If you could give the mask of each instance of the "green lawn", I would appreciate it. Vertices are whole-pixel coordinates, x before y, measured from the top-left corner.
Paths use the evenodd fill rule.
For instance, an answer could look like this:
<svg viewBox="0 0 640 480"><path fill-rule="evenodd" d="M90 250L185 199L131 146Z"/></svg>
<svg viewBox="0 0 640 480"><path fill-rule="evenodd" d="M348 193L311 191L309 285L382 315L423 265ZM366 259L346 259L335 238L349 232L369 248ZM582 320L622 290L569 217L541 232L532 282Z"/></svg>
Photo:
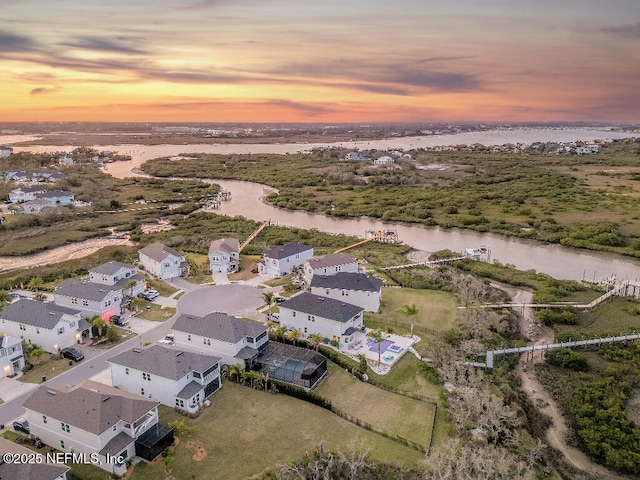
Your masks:
<svg viewBox="0 0 640 480"><path fill-rule="evenodd" d="M70 369L75 365L75 361L70 364L70 360L51 354L45 353L40 358L40 364L35 366L28 372L19 378L20 381L27 383L42 383L42 377L45 376L48 380Z"/></svg>
<svg viewBox="0 0 640 480"><path fill-rule="evenodd" d="M591 332L613 334L625 334L640 330L640 301L630 297L615 297L590 311L583 311L578 314L578 325L559 325L555 327L557 331L569 332L578 334Z"/></svg>
<svg viewBox="0 0 640 480"><path fill-rule="evenodd" d="M147 302L145 302L143 306L140 310L136 315L136 317L148 320L164 322L173 316L176 312L176 308L170 307L163 307L159 305Z"/></svg>
<svg viewBox="0 0 640 480"><path fill-rule="evenodd" d="M433 427L435 412L435 405L390 392L360 381L332 362L328 362L329 375L314 392L331 400L333 406L379 429L401 436L428 448Z"/></svg>
<svg viewBox="0 0 640 480"><path fill-rule="evenodd" d="M457 316L457 301L455 296L450 293L432 290L423 290L404 288L383 288L382 295L380 313L376 314L366 314L366 320L380 324L390 326L399 324L420 326L442 332L454 327ZM408 305L414 303L418 310L416 315L410 315L402 312L403 305Z"/></svg>
<svg viewBox="0 0 640 480"><path fill-rule="evenodd" d="M147 276L147 284L149 289L154 289L159 292L161 296L168 297L179 290L166 282L149 276Z"/></svg>
<svg viewBox="0 0 640 480"><path fill-rule="evenodd" d="M223 388L211 397L212 404L198 419L188 419L175 414L171 408L161 407L160 412L161 422L166 423L178 419L194 430L189 434L177 432L179 440L173 461L169 468L175 477L181 479L243 479L297 459L320 442L325 441L328 447L346 450L352 443L361 441L373 459L404 465L416 465L424 455L383 437L356 426L324 409L282 394L273 395L226 381ZM151 463L136 466L129 480L155 480L168 477L167 468L161 458ZM206 451L206 455L200 463L193 460L194 449L187 445L190 441L201 445Z"/></svg>

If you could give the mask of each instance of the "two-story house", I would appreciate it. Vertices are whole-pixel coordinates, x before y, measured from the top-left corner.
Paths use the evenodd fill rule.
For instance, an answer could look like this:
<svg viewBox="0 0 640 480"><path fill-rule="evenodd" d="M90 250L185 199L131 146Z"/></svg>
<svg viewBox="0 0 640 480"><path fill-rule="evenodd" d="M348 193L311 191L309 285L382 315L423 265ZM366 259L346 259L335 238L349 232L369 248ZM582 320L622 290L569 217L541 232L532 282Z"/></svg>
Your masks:
<svg viewBox="0 0 640 480"><path fill-rule="evenodd" d="M21 480L67 480L67 472L71 469L66 464L57 462L53 463L44 455L41 456L42 461L6 462L4 457L0 458L0 479ZM22 459L33 459L34 451L7 439L0 437L0 452L13 454Z"/></svg>
<svg viewBox="0 0 640 480"><path fill-rule="evenodd" d="M131 264L127 264L115 261L110 261L89 270L89 281L92 283L111 287L122 290L122 296L134 297L146 290L146 279L137 273L137 268ZM129 286L130 283L136 282L134 286Z"/></svg>
<svg viewBox="0 0 640 480"><path fill-rule="evenodd" d="M230 273L238 271L239 263L239 240L234 238L223 238L211 242L209 250L209 259L211 272L221 272Z"/></svg>
<svg viewBox="0 0 640 480"><path fill-rule="evenodd" d="M11 377L21 372L25 365L21 340L20 338L4 335L0 335L0 378L5 377Z"/></svg>
<svg viewBox="0 0 640 480"><path fill-rule="evenodd" d="M91 457L97 459L96 465L105 470L120 475L126 471L126 462L137 455L150 461L165 448L173 443L173 429L158 423L158 401L85 379L80 385L72 386L54 384L41 386L25 401L24 405L32 434L38 436L46 444L64 452L86 455L88 464Z"/></svg>
<svg viewBox="0 0 640 480"><path fill-rule="evenodd" d="M314 275L311 281L311 293L320 296L324 296L343 301L362 307L365 311L377 313L379 310L383 283L381 279L361 273L355 273L341 272L331 276L319 275Z"/></svg>
<svg viewBox="0 0 640 480"><path fill-rule="evenodd" d="M287 275L304 264L309 259L313 257L313 248L302 244L298 242L294 242L276 247L263 254L263 261L257 265L260 273L268 275L272 275L278 277Z"/></svg>
<svg viewBox="0 0 640 480"><path fill-rule="evenodd" d="M343 345L347 345L354 341L356 331L363 327L363 308L352 304L326 297L303 292L280 304L280 325L295 329L306 335L313 334L319 334L326 338L336 341Z"/></svg>
<svg viewBox="0 0 640 480"><path fill-rule="evenodd" d="M108 360L111 370L112 384L122 390L148 396L168 406L178 408L189 413L197 412L206 398L220 388L220 357L202 354L155 345L145 349L135 348L122 353Z"/></svg>
<svg viewBox="0 0 640 480"><path fill-rule="evenodd" d="M9 194L9 201L12 203L21 203L36 200L37 196L35 195L45 193L47 190L39 186L23 186L13 190Z"/></svg>
<svg viewBox="0 0 640 480"><path fill-rule="evenodd" d="M72 193L61 190L52 190L39 193L36 193L36 199L46 200L52 207L72 205L74 202L74 194Z"/></svg>
<svg viewBox="0 0 640 480"><path fill-rule="evenodd" d="M185 256L177 251L158 242L156 242L139 250L139 261L146 271L159 278L165 280L178 277L189 272L189 264L186 260Z"/></svg>
<svg viewBox="0 0 640 480"><path fill-rule="evenodd" d="M310 283L314 275L333 275L340 272L347 272L358 273L358 267L357 259L349 254L341 253L335 253L311 258L304 263L303 270L303 275L307 284Z"/></svg>
<svg viewBox="0 0 640 480"><path fill-rule="evenodd" d="M54 300L55 304L65 307L75 309L80 311L83 317L89 318L95 315L99 315L103 320L107 321L114 315L120 315L122 312L122 305L123 293L121 288L72 279L67 279L56 285L54 293Z"/></svg>
<svg viewBox="0 0 640 480"><path fill-rule="evenodd" d="M211 313L203 317L188 315L182 315L175 320L174 327L174 340L177 347L183 348L220 357L223 364L242 364L248 367L255 363L260 350L268 343L268 328L263 324L235 317L222 313Z"/></svg>
<svg viewBox="0 0 640 480"><path fill-rule="evenodd" d="M5 306L0 313L0 331L12 337L21 338L40 347L50 353L57 353L60 349L72 346L80 341L82 332L90 327L86 321L82 321L80 312L76 309L71 309L51 303L40 302L28 299L20 299Z"/></svg>

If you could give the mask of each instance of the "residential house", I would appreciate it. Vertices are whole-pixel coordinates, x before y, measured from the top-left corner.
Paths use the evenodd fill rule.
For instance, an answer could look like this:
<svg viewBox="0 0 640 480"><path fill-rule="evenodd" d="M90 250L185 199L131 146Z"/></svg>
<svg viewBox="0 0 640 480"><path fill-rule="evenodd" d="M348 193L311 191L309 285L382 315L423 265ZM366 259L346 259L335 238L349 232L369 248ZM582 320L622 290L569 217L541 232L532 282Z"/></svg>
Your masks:
<svg viewBox="0 0 640 480"><path fill-rule="evenodd" d="M355 341L355 332L363 327L363 307L358 306L331 298L303 292L280 304L280 325L295 329L306 335L315 333L338 342L342 345L347 345Z"/></svg>
<svg viewBox="0 0 640 480"><path fill-rule="evenodd" d="M5 145L1 145L3 146L0 146L0 157L2 158L6 158L13 154L13 148Z"/></svg>
<svg viewBox="0 0 640 480"><path fill-rule="evenodd" d="M40 213L45 210L53 208L50 202L44 199L36 199L19 204L17 211L18 213L29 214L36 214Z"/></svg>
<svg viewBox="0 0 640 480"><path fill-rule="evenodd" d="M364 153L356 151L348 152L345 156L345 160L350 161L365 161L369 160L369 157Z"/></svg>
<svg viewBox="0 0 640 480"><path fill-rule="evenodd" d="M0 378L5 377L12 377L21 372L25 365L21 340L20 338L10 336L4 335L0 335Z"/></svg>
<svg viewBox="0 0 640 480"><path fill-rule="evenodd" d="M202 317L183 315L177 318L174 324L174 340L177 347L183 348L220 357L223 364L242 364L249 367L255 363L259 352L268 342L268 328L263 324L238 318L222 313L213 313Z"/></svg>
<svg viewBox="0 0 640 480"><path fill-rule="evenodd" d="M380 165L382 166L391 165L395 163L395 159L389 156L383 156L374 160L373 163L375 165Z"/></svg>
<svg viewBox="0 0 640 480"><path fill-rule="evenodd" d="M50 353L57 353L60 349L72 346L79 342L81 338L81 334L89 328L88 324L82 321L79 310L68 308L51 303L41 302L28 299L20 299L5 306L0 313L0 331L11 337L21 338L40 347Z"/></svg>
<svg viewBox="0 0 640 480"><path fill-rule="evenodd" d="M122 353L108 360L111 370L112 385L131 393L142 393L170 407L193 413L200 409L205 399L221 387L220 366L220 358L215 356L174 349L158 345L154 345L146 349L136 348Z"/></svg>
<svg viewBox="0 0 640 480"><path fill-rule="evenodd" d="M73 158L66 155L58 159L59 164L62 166L70 166L74 164L74 160Z"/></svg>
<svg viewBox="0 0 640 480"><path fill-rule="evenodd" d="M123 287L103 285L90 282L72 279L67 279L56 285L54 293L54 300L55 304L80 311L83 317L89 318L98 315L107 322L113 315L118 315L122 314Z"/></svg>
<svg viewBox="0 0 640 480"><path fill-rule="evenodd" d="M307 283L310 283L314 275L333 275L339 272L358 272L358 266L357 259L349 254L341 253L334 253L326 255L311 258L304 263L303 270L303 275Z"/></svg>
<svg viewBox="0 0 640 480"><path fill-rule="evenodd" d="M12 203L21 203L36 200L38 194L43 194L47 190L39 186L23 186L14 190L9 193L9 201Z"/></svg>
<svg viewBox="0 0 640 480"><path fill-rule="evenodd" d="M211 272L222 272L229 273L238 271L239 263L239 240L234 238L223 238L211 242L209 250L209 259Z"/></svg>
<svg viewBox="0 0 640 480"><path fill-rule="evenodd" d="M189 272L189 266L185 256L177 251L158 242L156 242L139 250L139 260L145 270L163 280L178 277Z"/></svg>
<svg viewBox="0 0 640 480"><path fill-rule="evenodd" d="M95 284L107 286L122 290L122 299L126 296L134 297L146 290L146 279L137 273L137 268L133 265L115 261L111 261L89 270L89 281ZM135 282L135 286L130 287L129 282Z"/></svg>
<svg viewBox="0 0 640 480"><path fill-rule="evenodd" d="M45 200L49 202L53 206L62 206L73 205L74 201L74 194L72 193L61 190L53 190L49 191L45 191L40 193L36 193L36 198Z"/></svg>
<svg viewBox="0 0 640 480"><path fill-rule="evenodd" d="M287 275L304 264L304 262L313 257L313 248L297 242L293 242L280 246L274 248L263 254L263 260L258 266L259 272L263 274L272 275L278 277Z"/></svg>
<svg viewBox="0 0 640 480"><path fill-rule="evenodd" d="M52 463L46 455L38 453L37 455L41 455L42 462L33 461L7 462L4 458L0 458L0 479L21 480L67 480L67 473L71 468L60 462ZM27 460L33 458L34 451L7 439L0 437L0 452L5 453L10 453L20 457L19 458Z"/></svg>
<svg viewBox="0 0 640 480"><path fill-rule="evenodd" d="M23 170L9 170L5 172L4 177L8 180L12 180L19 183L26 183L30 181L31 175L27 172Z"/></svg>
<svg viewBox="0 0 640 480"><path fill-rule="evenodd" d="M319 275L314 275L311 284L311 293L320 296L325 296L337 300L346 301L354 305L361 307L366 311L376 313L379 311L382 288L383 283L381 279L361 273L341 272L331 276Z"/></svg>
<svg viewBox="0 0 640 480"><path fill-rule="evenodd" d="M165 448L173 443L173 429L158 423L158 401L85 379L81 384L73 386L55 384L41 386L25 401L24 405L32 434L37 436L46 444L63 452L78 454L83 454L88 458L97 459L96 466L121 476L126 470L126 462L133 459L136 454L150 461Z"/></svg>

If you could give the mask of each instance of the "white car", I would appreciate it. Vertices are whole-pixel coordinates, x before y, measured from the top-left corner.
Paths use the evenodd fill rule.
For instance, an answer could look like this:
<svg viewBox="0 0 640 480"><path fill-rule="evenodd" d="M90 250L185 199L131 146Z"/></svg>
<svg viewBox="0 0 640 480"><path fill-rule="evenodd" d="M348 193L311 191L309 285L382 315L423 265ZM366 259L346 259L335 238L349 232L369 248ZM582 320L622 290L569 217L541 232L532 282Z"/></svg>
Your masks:
<svg viewBox="0 0 640 480"><path fill-rule="evenodd" d="M167 335L162 339L157 342L161 344L173 345L174 343L174 336L172 335Z"/></svg>

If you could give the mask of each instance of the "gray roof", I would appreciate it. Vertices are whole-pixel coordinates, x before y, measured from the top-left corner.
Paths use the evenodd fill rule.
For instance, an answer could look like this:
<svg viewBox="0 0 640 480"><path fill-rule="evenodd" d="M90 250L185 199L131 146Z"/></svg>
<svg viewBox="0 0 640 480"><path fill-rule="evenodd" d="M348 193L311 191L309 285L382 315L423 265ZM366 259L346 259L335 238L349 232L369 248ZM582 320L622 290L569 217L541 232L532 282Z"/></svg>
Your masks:
<svg viewBox="0 0 640 480"><path fill-rule="evenodd" d="M80 313L79 311L54 304L36 301L28 299L20 299L10 304L6 305L0 313L0 317L12 321L48 329L54 329L64 315L76 315Z"/></svg>
<svg viewBox="0 0 640 480"><path fill-rule="evenodd" d="M330 298L316 295L307 292L303 292L280 304L280 310L284 308L341 322L346 322L359 313L363 312L364 308Z"/></svg>
<svg viewBox="0 0 640 480"><path fill-rule="evenodd" d="M60 190L51 190L53 191L48 191L41 193L35 194L39 198L47 198L68 197L72 197L75 195L72 193Z"/></svg>
<svg viewBox="0 0 640 480"><path fill-rule="evenodd" d="M110 275L114 275L123 268L130 269L137 271L137 268L133 265L115 261L111 261L106 263L105 263L98 266L89 270L90 272L94 272L99 274Z"/></svg>
<svg viewBox="0 0 640 480"><path fill-rule="evenodd" d="M154 345L145 349L136 348L124 352L109 359L108 362L113 363L145 372L174 380L178 380L193 371L202 373L218 363L221 359L214 356L183 351L169 348L158 345Z"/></svg>
<svg viewBox="0 0 640 480"><path fill-rule="evenodd" d="M310 250L314 247L307 246L297 242L292 243L288 243L284 245L275 247L264 254L265 257L276 259L281 259Z"/></svg>
<svg viewBox="0 0 640 480"><path fill-rule="evenodd" d="M31 480L35 479L42 480L52 480L57 479L71 468L63 464L57 464L47 463L46 458L43 457L44 463L6 463L0 460L0 479L21 480ZM0 452L4 453L27 454L33 454L33 450L27 448L4 438L0 437Z"/></svg>
<svg viewBox="0 0 640 480"><path fill-rule="evenodd" d="M183 257L183 255L170 247L164 245L158 242L156 242L145 247L139 250L139 254L142 254L158 262L162 261L170 255L175 256L179 258Z"/></svg>
<svg viewBox="0 0 640 480"><path fill-rule="evenodd" d="M211 242L209 250L209 254L214 253L217 251L222 251L230 254L233 253L239 253L239 240L235 238L223 238Z"/></svg>
<svg viewBox="0 0 640 480"><path fill-rule="evenodd" d="M332 276L314 275L311 282L311 287L327 288L334 289L342 289L354 291L360 291L379 292L383 283L381 279L361 273L340 272Z"/></svg>
<svg viewBox="0 0 640 480"><path fill-rule="evenodd" d="M120 453L123 449L135 441L130 435L128 435L125 431L120 432L107 443L98 453L102 455L110 454L114 456Z"/></svg>
<svg viewBox="0 0 640 480"><path fill-rule="evenodd" d="M349 254L341 253L335 253L309 259L308 261L310 265L313 269L320 268L329 267L354 263L357 263L357 259Z"/></svg>
<svg viewBox="0 0 640 480"><path fill-rule="evenodd" d="M194 381L192 381L184 387L176 396L176 397L187 400L189 399L199 392L204 389L204 385L198 383Z"/></svg>
<svg viewBox="0 0 640 480"><path fill-rule="evenodd" d="M250 359L258 355L259 351L251 347L247 346L246 346L241 349L241 351L240 349L236 355L237 358L244 360Z"/></svg>
<svg viewBox="0 0 640 480"><path fill-rule="evenodd" d="M67 279L56 285L55 294L70 297L85 299L93 301L101 301L114 290L118 290L118 287L92 283L87 281L82 281L71 279Z"/></svg>
<svg viewBox="0 0 640 480"><path fill-rule="evenodd" d="M203 317L183 315L177 318L174 324L174 330L190 333L234 344L249 336L254 338L268 330L266 326L262 324L234 317L221 313L211 313Z"/></svg>
<svg viewBox="0 0 640 480"><path fill-rule="evenodd" d="M159 405L159 402L152 400L109 386L96 382L85 380L80 384L72 387L58 384L40 386L24 403L25 408L97 435L112 427L121 421L128 423L134 422Z"/></svg>
<svg viewBox="0 0 640 480"><path fill-rule="evenodd" d="M24 186L14 190L14 192L21 191L24 193L31 193L44 192L47 190L46 189L39 186ZM24 172L25 174L28 172Z"/></svg>

